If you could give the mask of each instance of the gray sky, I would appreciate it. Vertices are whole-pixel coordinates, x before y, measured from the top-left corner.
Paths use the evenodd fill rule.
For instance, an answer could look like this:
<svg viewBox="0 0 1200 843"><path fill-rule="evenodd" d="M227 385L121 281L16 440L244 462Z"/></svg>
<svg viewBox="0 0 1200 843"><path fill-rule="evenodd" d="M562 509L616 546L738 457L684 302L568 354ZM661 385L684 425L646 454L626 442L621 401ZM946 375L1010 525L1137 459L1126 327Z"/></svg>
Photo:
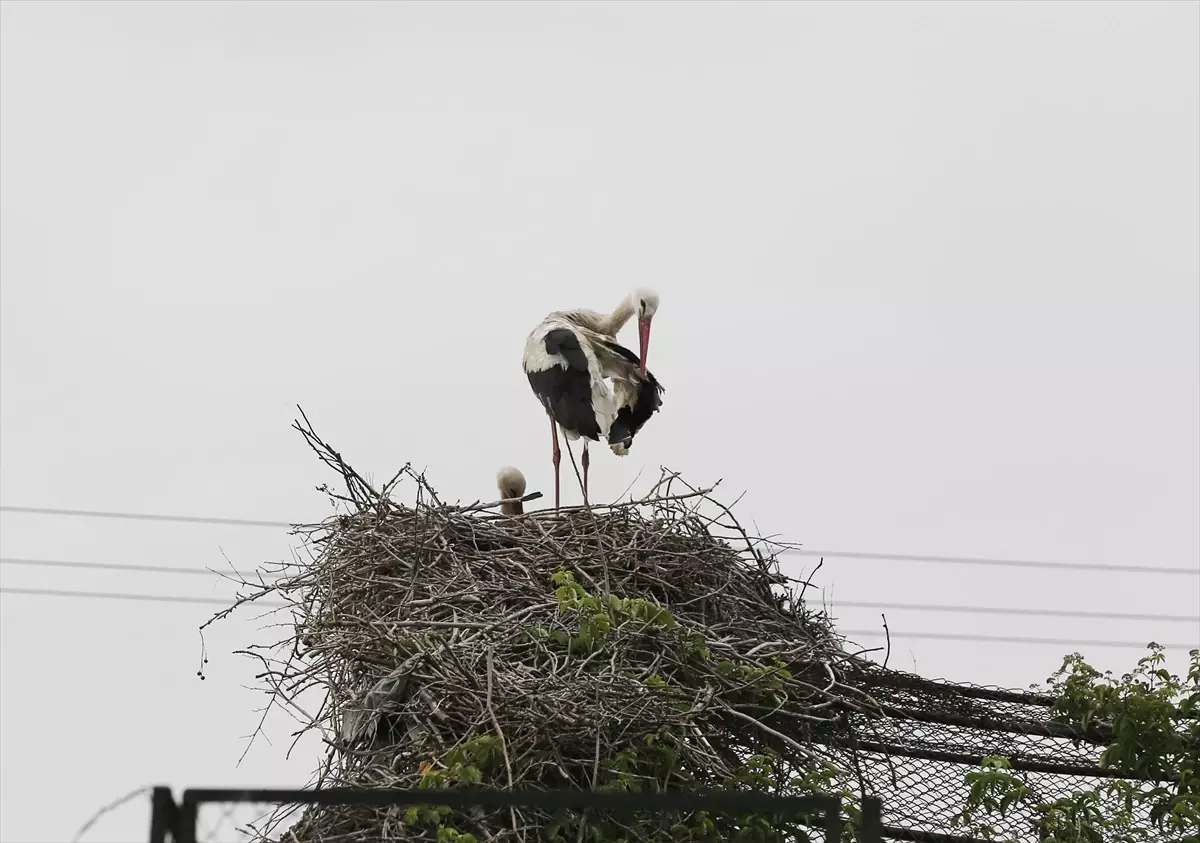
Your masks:
<svg viewBox="0 0 1200 843"><path fill-rule="evenodd" d="M815 548L1196 567L1200 550L1200 4L1188 2L726 4L92 3L3 2L1 66L0 494L4 504L293 520L322 518L328 507L312 486L331 479L289 428L296 403L360 471L382 475L413 459L449 498L489 496L498 466L519 464L535 489L552 492L547 425L519 367L523 338L548 310L581 305L606 310L639 284L663 294L650 354L666 403L623 461L600 448L592 465L596 497L611 497L665 463L697 483L722 478L747 520ZM209 680L196 679L197 627L213 607L4 595L0 600L0 838L16 841L67 840L93 808L137 786L301 785L319 750L310 740L285 762L289 720L234 767L256 719L251 666L228 651L270 635L249 618L225 622L210 636ZM819 576L832 599L1198 614L1197 578L835 560ZM904 639L906 630L1200 643L1199 625L889 611L896 667L1005 687L1043 681L1069 647ZM289 537L275 530L3 514L0 556L199 567L288 557ZM2 567L3 585L223 597L230 591L210 578ZM142 839L148 814L140 801L103 820L87 840ZM1125 670L1137 650L1087 649L1094 665ZM878 611L841 609L845 628L877 627Z"/></svg>

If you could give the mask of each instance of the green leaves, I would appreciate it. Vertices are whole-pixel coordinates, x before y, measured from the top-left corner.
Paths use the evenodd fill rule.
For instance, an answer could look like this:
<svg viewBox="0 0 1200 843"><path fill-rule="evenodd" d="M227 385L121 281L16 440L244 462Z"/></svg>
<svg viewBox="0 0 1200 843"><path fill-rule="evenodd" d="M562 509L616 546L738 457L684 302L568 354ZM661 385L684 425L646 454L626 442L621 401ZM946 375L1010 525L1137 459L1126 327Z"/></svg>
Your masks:
<svg viewBox="0 0 1200 843"><path fill-rule="evenodd" d="M950 820L953 826L969 828L971 833L989 840L997 839L996 830L985 818L994 815L1005 817L1014 806L1029 798L1031 791L1022 778L1011 771L1011 765L1006 757L990 756L983 759L979 770L967 773L964 778L969 791L964 808Z"/></svg>
<svg viewBox="0 0 1200 843"><path fill-rule="evenodd" d="M548 635L548 640L560 646L565 646L571 654L587 656L604 646L616 630L644 631L648 629L675 630L680 626L669 610L654 602L640 597L628 598L610 594L602 597L592 595L576 581L571 571L559 570L551 576L559 613L579 624L574 635L559 630Z"/></svg>
<svg viewBox="0 0 1200 843"><path fill-rule="evenodd" d="M1116 680L1110 672L1100 673L1076 654L1065 657L1061 668L1049 679L1050 693L1057 698L1052 710L1055 719L1079 730L1112 734L1099 758L1099 766L1133 774L1139 778L1097 781L1094 787L1075 791L1068 797L1040 802L1004 758L985 758L980 768L965 775L968 792L965 805L953 822L986 839L997 839L990 819L1007 816L1017 806L1023 807L1041 843L1157 843L1165 839L1200 843L1200 650L1191 651L1187 678L1176 677L1167 670L1162 646L1149 644L1150 653L1139 660L1135 669Z"/></svg>

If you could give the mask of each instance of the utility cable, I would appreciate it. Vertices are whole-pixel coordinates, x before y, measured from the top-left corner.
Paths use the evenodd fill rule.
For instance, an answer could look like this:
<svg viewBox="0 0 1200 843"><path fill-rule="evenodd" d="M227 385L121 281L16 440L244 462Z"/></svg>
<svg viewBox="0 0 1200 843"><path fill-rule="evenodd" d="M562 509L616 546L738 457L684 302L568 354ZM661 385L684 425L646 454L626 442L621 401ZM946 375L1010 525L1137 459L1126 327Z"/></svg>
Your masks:
<svg viewBox="0 0 1200 843"><path fill-rule="evenodd" d="M965 633L913 632L874 630L854 630L839 630L842 636L882 637L890 634L893 640L914 639L973 641L993 643L1050 644L1063 646L1084 647L1144 648L1148 642L1070 639L980 635ZM235 602L231 599L169 595L154 595L107 592L69 591L64 590L0 587L0 594L43 596L66 598L123 600L145 602L184 603L231 606ZM264 608L284 608L290 604L275 601L255 600L252 605ZM1198 645L1172 644L1162 644L1167 649L1188 649Z"/></svg>
<svg viewBox="0 0 1200 843"><path fill-rule="evenodd" d="M1077 563L948 556L928 556L908 554L827 550L813 550L793 548L783 548L778 551L780 555L795 555L811 557L836 558L975 565L1053 569L1080 571L1085 570L1132 573L1200 576L1200 566L1193 568L1179 567L1123 565L1096 563Z"/></svg>
<svg viewBox="0 0 1200 843"><path fill-rule="evenodd" d="M838 600L833 602L832 609L845 608L988 614L1096 619L1102 620L1200 623L1200 616L1172 615L1157 613L1132 613L1077 610L976 606L939 604L890 603L869 601L848 601ZM214 576L226 574L250 578L253 582L260 575L233 570L226 572L197 567L177 567L133 564L12 558L0 558L0 565L12 565L152 573ZM281 574L263 574L263 580L279 579Z"/></svg>
<svg viewBox="0 0 1200 843"><path fill-rule="evenodd" d="M831 550L814 550L784 547L779 550L779 554L815 557L914 562L1072 570L1086 570L1146 574L1200 576L1200 566L1186 567L1119 565L1099 563L1082 563L947 556ZM114 512L0 505L0 512L171 522L278 528L293 529L297 524L281 521L184 515L169 515L123 512Z"/></svg>

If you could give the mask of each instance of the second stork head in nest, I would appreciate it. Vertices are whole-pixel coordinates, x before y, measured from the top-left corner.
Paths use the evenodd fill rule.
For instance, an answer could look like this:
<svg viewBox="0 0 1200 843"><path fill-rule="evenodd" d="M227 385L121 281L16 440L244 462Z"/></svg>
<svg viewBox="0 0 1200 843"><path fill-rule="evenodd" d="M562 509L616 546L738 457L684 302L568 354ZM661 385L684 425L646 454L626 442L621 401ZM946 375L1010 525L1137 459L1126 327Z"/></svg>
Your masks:
<svg viewBox="0 0 1200 843"><path fill-rule="evenodd" d="M522 499L526 492L526 479L520 470L511 466L506 466L497 473L497 485L502 502L500 506L501 513L505 515L514 516L523 514L523 504Z"/></svg>

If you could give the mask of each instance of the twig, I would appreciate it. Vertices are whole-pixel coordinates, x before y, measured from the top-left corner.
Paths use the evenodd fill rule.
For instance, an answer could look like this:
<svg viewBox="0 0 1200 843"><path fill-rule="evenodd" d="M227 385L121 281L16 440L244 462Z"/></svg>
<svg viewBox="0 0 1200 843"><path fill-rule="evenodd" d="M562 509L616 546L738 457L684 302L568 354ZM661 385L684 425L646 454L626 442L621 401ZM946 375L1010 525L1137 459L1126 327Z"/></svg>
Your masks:
<svg viewBox="0 0 1200 843"><path fill-rule="evenodd" d="M506 770L509 791L513 789L513 774L503 730L496 716L492 701L494 672L493 659L493 647L489 646L487 652L487 695L486 704L492 724L497 733ZM510 807L510 815L514 833L517 831L517 822L515 810Z"/></svg>
<svg viewBox="0 0 1200 843"><path fill-rule="evenodd" d="M99 809L77 832L74 838L75 843L79 842L82 838L101 818L124 805L139 796L152 792L153 788L145 785L130 792Z"/></svg>
<svg viewBox="0 0 1200 843"><path fill-rule="evenodd" d="M885 631L886 643L886 651L882 666L886 669L890 656L891 648L890 633L886 618L886 614L881 613L883 629Z"/></svg>

